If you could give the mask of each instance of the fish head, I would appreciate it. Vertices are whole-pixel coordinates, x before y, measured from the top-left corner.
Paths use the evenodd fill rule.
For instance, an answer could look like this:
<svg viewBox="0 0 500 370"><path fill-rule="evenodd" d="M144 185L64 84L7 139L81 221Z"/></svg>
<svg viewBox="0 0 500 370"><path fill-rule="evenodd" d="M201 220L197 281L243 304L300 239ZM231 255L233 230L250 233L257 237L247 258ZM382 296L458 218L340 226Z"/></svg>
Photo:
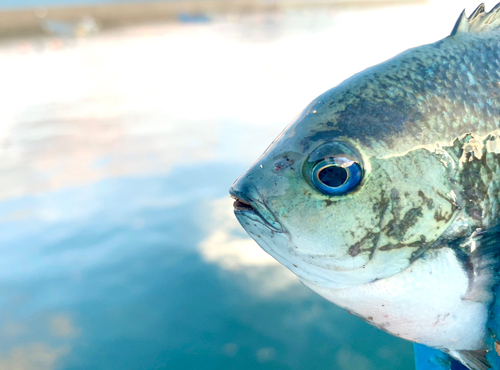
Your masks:
<svg viewBox="0 0 500 370"><path fill-rule="evenodd" d="M406 268L440 238L453 221L457 208L453 198L451 173L452 166L439 151L423 147L404 150L393 141L384 140L384 136L395 138L388 125L382 133L367 122L366 115L353 110L350 115L344 113L360 100L359 96L348 99L351 82L324 93L310 104L277 138L259 159L233 185L229 193L236 199L234 206L236 217L247 232L262 248L304 281L332 288L341 288L370 282L390 276ZM381 103L368 114L383 119L396 116L401 108L389 100ZM408 140L400 139L403 144L412 138L412 131L399 130L396 134L408 136Z"/></svg>

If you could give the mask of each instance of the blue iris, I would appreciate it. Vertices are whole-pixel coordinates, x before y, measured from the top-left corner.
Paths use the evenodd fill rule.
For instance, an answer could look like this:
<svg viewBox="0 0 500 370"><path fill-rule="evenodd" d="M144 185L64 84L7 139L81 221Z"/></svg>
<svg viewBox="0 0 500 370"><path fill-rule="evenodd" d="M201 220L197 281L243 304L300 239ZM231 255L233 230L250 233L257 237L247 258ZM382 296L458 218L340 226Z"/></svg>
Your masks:
<svg viewBox="0 0 500 370"><path fill-rule="evenodd" d="M354 188L360 183L362 176L362 171L359 164L350 159L338 155L337 157L327 158L317 163L312 170L312 182L319 191L325 194L332 195L341 195L345 194Z"/></svg>

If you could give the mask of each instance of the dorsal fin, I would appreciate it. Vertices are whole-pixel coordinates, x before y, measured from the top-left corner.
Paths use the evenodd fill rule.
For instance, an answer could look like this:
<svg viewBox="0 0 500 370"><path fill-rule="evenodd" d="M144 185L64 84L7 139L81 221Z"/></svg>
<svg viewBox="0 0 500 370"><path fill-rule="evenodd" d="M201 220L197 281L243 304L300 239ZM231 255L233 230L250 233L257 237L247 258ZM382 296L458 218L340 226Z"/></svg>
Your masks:
<svg viewBox="0 0 500 370"><path fill-rule="evenodd" d="M450 35L450 37L458 33L463 33L468 32L472 33L487 32L496 29L500 29L500 3L493 8L488 12L485 12L485 8L484 4L480 4L472 14L467 18L464 10L458 19Z"/></svg>

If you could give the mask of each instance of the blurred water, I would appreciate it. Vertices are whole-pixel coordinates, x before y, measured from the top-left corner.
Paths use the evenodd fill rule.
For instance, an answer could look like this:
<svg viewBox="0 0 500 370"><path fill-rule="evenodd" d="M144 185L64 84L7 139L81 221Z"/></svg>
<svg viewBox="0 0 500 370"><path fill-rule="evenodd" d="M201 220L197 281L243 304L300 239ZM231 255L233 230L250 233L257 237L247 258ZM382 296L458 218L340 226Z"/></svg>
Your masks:
<svg viewBox="0 0 500 370"><path fill-rule="evenodd" d="M235 178L250 165L281 130L312 98L354 73L406 49L448 35L462 4L444 13L442 1L426 5L375 9L352 8L268 14L217 20L209 24L143 26L104 33L85 39L40 38L4 42L0 48L0 158L0 369L30 370L75 369L413 369L411 344L385 334L323 300L298 283L294 276L259 249L242 231L233 216L227 190ZM420 28L418 19L428 19L425 29Z"/></svg>
<svg viewBox="0 0 500 370"><path fill-rule="evenodd" d="M145 2L160 1L158 0L2 0L0 3L0 9L2 8L7 9L26 8L44 6L65 6L94 4L109 3L121 3L132 2L136 3ZM159 0L162 1L183 1L181 0Z"/></svg>

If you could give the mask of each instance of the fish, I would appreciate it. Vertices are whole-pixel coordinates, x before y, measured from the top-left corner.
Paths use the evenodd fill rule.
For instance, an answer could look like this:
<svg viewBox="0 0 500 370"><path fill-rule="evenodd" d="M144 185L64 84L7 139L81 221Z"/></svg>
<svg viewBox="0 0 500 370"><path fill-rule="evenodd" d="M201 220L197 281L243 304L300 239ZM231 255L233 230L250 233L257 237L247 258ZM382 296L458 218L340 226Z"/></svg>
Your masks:
<svg viewBox="0 0 500 370"><path fill-rule="evenodd" d="M500 304L495 301L494 291L499 284L500 241L500 3L487 13L483 3L469 16L463 11L449 36L437 42L410 49L389 60L358 73L313 100L284 130L250 168L235 181L230 190L236 219L260 247L295 274L302 283L323 297L378 328L406 340L438 350L472 370L497 369L500 342L496 341L496 323L492 314Z"/></svg>

